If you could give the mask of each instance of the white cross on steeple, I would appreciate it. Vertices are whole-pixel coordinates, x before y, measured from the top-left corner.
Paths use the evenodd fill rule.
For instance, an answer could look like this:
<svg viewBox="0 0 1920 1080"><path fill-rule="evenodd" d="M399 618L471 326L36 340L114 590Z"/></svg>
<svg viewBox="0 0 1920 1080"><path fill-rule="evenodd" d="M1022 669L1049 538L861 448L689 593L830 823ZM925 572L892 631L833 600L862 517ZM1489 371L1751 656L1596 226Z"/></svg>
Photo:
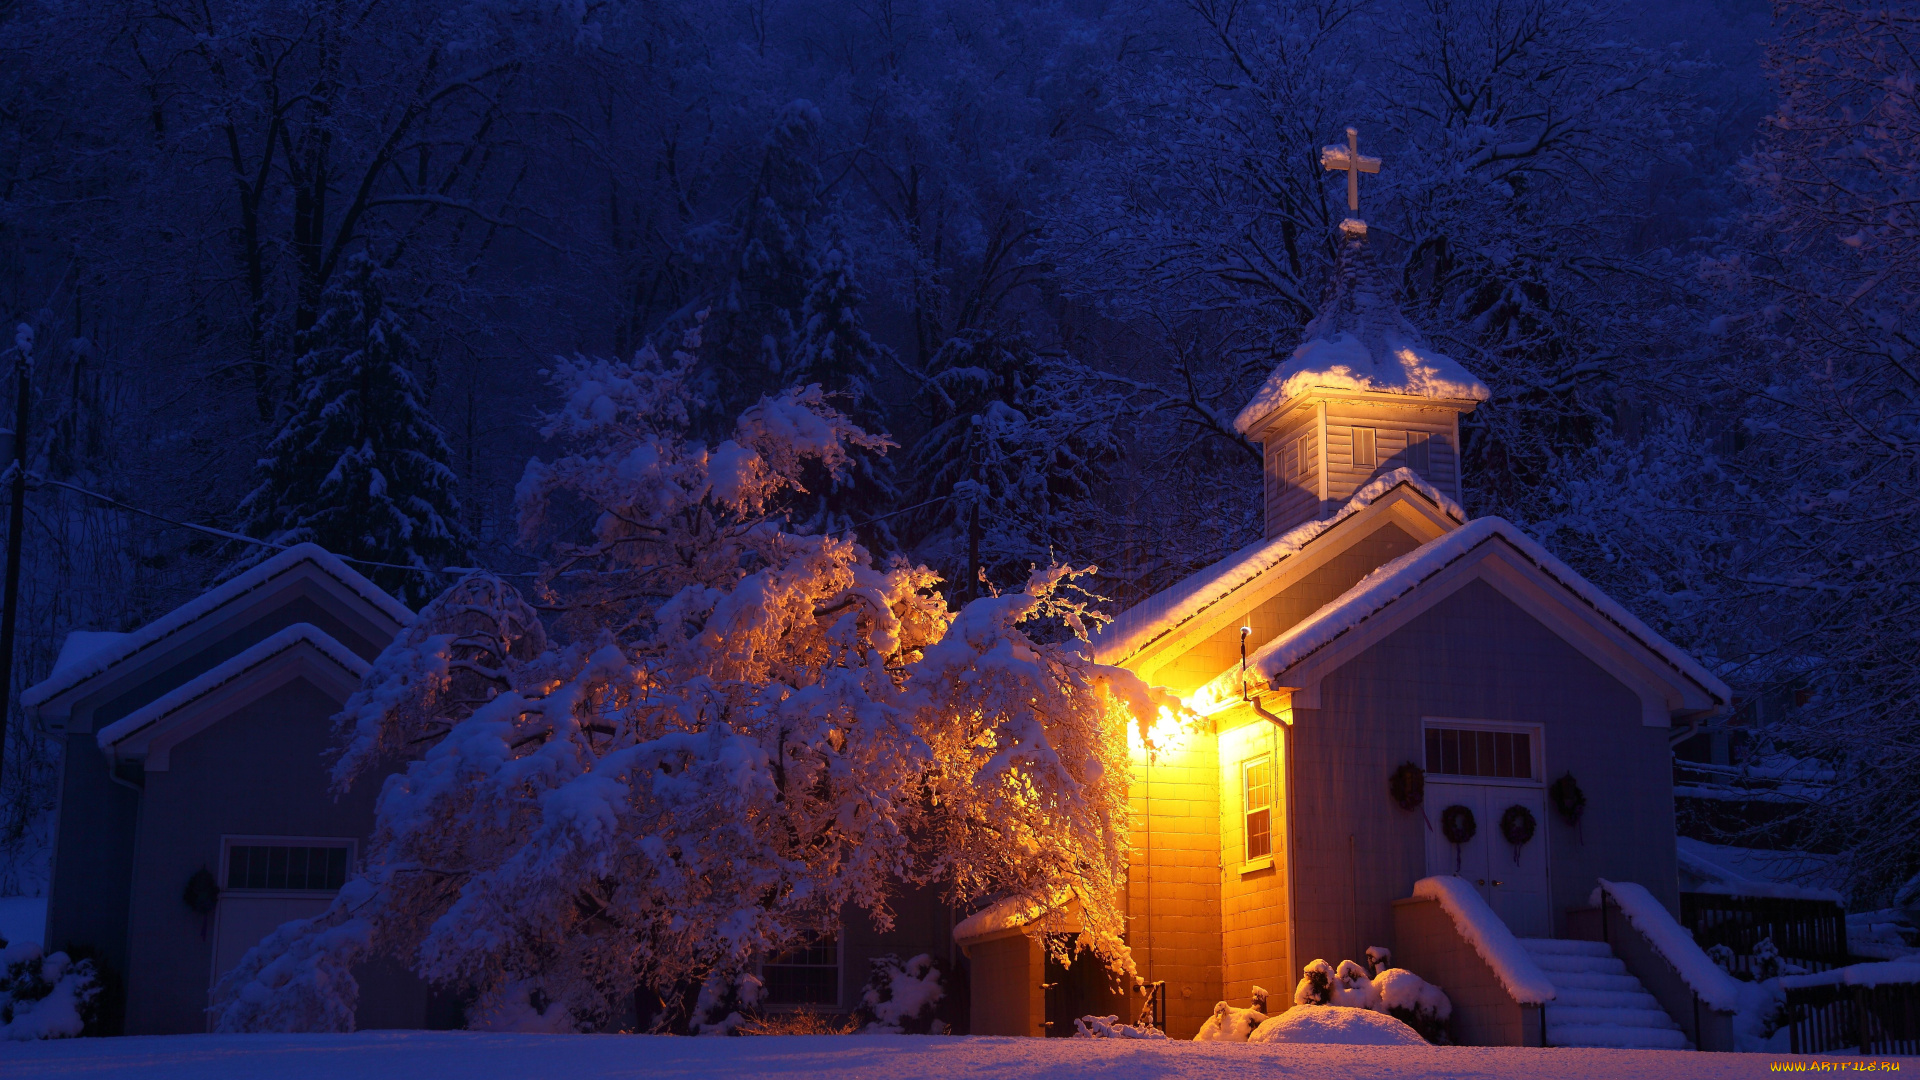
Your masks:
<svg viewBox="0 0 1920 1080"><path fill-rule="evenodd" d="M1347 201L1351 217L1342 223L1343 229L1365 233L1365 223L1357 218L1359 204L1359 174L1363 172L1376 174L1380 171L1381 163L1380 158L1360 155L1357 146L1357 129L1350 127L1346 129L1347 146L1327 146L1322 149L1321 162L1326 171L1347 171Z"/></svg>

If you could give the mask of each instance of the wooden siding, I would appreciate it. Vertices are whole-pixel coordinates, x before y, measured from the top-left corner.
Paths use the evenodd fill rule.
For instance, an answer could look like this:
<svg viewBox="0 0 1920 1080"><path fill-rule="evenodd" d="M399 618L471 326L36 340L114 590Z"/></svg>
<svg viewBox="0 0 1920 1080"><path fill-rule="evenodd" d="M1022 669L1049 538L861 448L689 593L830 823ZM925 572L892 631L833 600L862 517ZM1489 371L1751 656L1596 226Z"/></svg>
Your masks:
<svg viewBox="0 0 1920 1080"><path fill-rule="evenodd" d="M969 950L972 982L975 987L991 990L972 994L971 1033L977 1035L1020 1036L1044 1036L1045 1003L1042 982L1044 978L1044 959L1040 942L1024 934L973 945Z"/></svg>
<svg viewBox="0 0 1920 1080"><path fill-rule="evenodd" d="M173 748L168 771L147 773L132 864L126 1011L126 1034L186 1034L206 1031L206 1004L214 949L208 921L181 902L182 888L199 868L220 873L223 835L365 838L371 831L379 779L364 778L336 801L325 757L333 745L331 719L341 703L329 693L300 678L249 703ZM406 984L363 996L356 1022L360 1028L424 1027L428 1023L426 986L404 972L389 972Z"/></svg>
<svg viewBox="0 0 1920 1080"><path fill-rule="evenodd" d="M1572 770L1590 800L1580 833L1551 813L1541 824L1540 840L1547 843L1555 933L1563 932L1566 912L1584 906L1597 878L1640 882L1676 911L1679 902L1668 729L1643 725L1637 695L1482 580L1474 580L1322 680L1320 710L1295 709L1294 801L1299 813L1293 860L1297 942L1301 958L1359 959L1367 945L1393 945L1392 901L1409 896L1414 881L1425 874L1423 814L1401 810L1388 799L1388 776L1401 762L1422 760L1422 717L1444 717L1541 725L1548 781Z"/></svg>
<svg viewBox="0 0 1920 1080"><path fill-rule="evenodd" d="M1249 1005L1253 986L1269 990L1273 1006L1290 999L1298 967L1288 955L1287 894L1285 872L1285 784L1284 741L1272 723L1263 719L1219 735L1221 809L1222 981L1223 999L1240 1008ZM1245 820L1240 769L1243 762L1261 754L1271 754L1274 766L1274 791L1272 821L1272 855L1262 868L1245 863Z"/></svg>
<svg viewBox="0 0 1920 1080"><path fill-rule="evenodd" d="M1420 546L1417 540L1398 526L1387 521L1319 568L1244 614L1245 624L1252 627L1247 644L1250 653L1339 596L1375 568ZM1151 681L1186 695L1240 661L1239 620L1235 621L1175 658L1146 672Z"/></svg>
<svg viewBox="0 0 1920 1080"><path fill-rule="evenodd" d="M1298 525L1321 516L1322 506L1319 496L1319 452L1317 414L1313 408L1295 410L1261 435L1264 459L1265 537L1272 538ZM1290 474L1286 468L1291 457L1294 468Z"/></svg>
<svg viewBox="0 0 1920 1080"><path fill-rule="evenodd" d="M1129 942L1142 978L1167 982L1167 1031L1174 1039L1192 1038L1221 995L1221 910L1218 758L1214 738L1202 734L1151 765L1136 760L1130 795L1131 846L1128 890Z"/></svg>
<svg viewBox="0 0 1920 1080"><path fill-rule="evenodd" d="M1407 450L1409 432L1423 432L1429 437L1429 468L1422 473L1426 479L1455 500L1460 498L1455 415L1450 411L1341 403L1329 404L1326 455L1328 483L1327 497L1330 508L1341 505L1375 475L1409 465ZM1355 466L1353 458L1353 431L1356 426L1374 430L1376 442L1375 465Z"/></svg>

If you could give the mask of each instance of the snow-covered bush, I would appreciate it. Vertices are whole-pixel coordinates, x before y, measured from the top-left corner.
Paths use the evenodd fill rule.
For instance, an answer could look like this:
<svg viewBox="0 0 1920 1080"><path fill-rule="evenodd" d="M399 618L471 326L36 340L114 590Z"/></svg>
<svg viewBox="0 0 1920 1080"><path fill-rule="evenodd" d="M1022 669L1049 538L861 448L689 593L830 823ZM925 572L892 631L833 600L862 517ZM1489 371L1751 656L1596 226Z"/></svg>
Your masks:
<svg viewBox="0 0 1920 1080"><path fill-rule="evenodd" d="M1375 1003L1372 1008L1395 1018L1412 1028L1430 1043L1444 1045L1450 1042L1446 1025L1451 1015L1451 1002L1444 992L1413 973L1404 969L1387 968L1374 977Z"/></svg>
<svg viewBox="0 0 1920 1080"><path fill-rule="evenodd" d="M1073 1038L1110 1038L1156 1040L1167 1040L1167 1034L1150 1025L1137 1026L1120 1023L1117 1015L1099 1016L1087 1015L1076 1019Z"/></svg>
<svg viewBox="0 0 1920 1080"><path fill-rule="evenodd" d="M1293 1000L1296 1005L1331 1005L1335 969L1323 959L1315 959L1305 966L1302 977L1297 984Z"/></svg>
<svg viewBox="0 0 1920 1080"><path fill-rule="evenodd" d="M1351 1008L1373 1008L1380 1001L1371 978L1361 966L1350 960L1343 960L1338 967L1331 983L1331 1004Z"/></svg>
<svg viewBox="0 0 1920 1080"><path fill-rule="evenodd" d="M1252 1043L1289 1043L1378 1046L1385 1045L1426 1045L1421 1036L1405 1024L1389 1016L1370 1010L1336 1006L1295 1008L1262 1024L1247 1040Z"/></svg>
<svg viewBox="0 0 1920 1080"><path fill-rule="evenodd" d="M1192 1041L1227 1041L1244 1042L1268 1017L1264 1012L1256 1008L1236 1008L1221 1000L1216 1005L1211 1016L1205 1021Z"/></svg>
<svg viewBox="0 0 1920 1080"><path fill-rule="evenodd" d="M1448 1043L1446 1025L1451 1013L1451 1004L1445 993L1408 970L1385 967L1370 978L1364 969L1354 961L1342 961L1337 968L1318 958L1306 965L1293 997L1296 1006L1361 1009L1387 1014L1415 1031L1432 1044ZM1368 949L1369 964L1384 965L1391 961L1386 949Z"/></svg>
<svg viewBox="0 0 1920 1080"><path fill-rule="evenodd" d="M857 1010L865 1031L879 1033L903 1033L916 1034L939 1033L936 1008L945 995L942 965L928 954L919 954L902 964L896 955L886 955L871 959L869 976Z"/></svg>
<svg viewBox="0 0 1920 1080"><path fill-rule="evenodd" d="M26 942L10 945L0 937L0 1039L25 1041L79 1036L86 1032L96 1019L101 986L95 963L89 959L72 960L64 951L45 956L37 944Z"/></svg>
<svg viewBox="0 0 1920 1080"><path fill-rule="evenodd" d="M647 350L633 361L560 360L551 375L563 401L543 429L565 452L529 464L517 492L523 544L547 553L529 598L500 578L474 573L427 606L383 653L344 710L337 784L387 772L362 872L322 917L274 934L217 988L212 1012L221 1031L349 1029L357 990L347 968L368 953L400 957L431 982L467 988L503 1023L539 1022L603 1030L643 986L669 1003L661 1023L677 1030L728 1028L755 960L832 926L850 905L886 927L888 890L898 883L940 883L955 904L1069 888L1082 897L1080 940L1112 967L1132 973L1123 938L1128 722L1164 704L1129 672L1094 664L1075 643L1042 644L1023 628L1043 618L1084 632L1083 610L1063 589L1079 571L1037 570L1025 589L948 610L932 571L900 561L878 569L854 538L789 533L782 510L807 468L844 469L852 449L883 450L810 385L759 400L716 447L693 438L695 334L667 360Z"/></svg>

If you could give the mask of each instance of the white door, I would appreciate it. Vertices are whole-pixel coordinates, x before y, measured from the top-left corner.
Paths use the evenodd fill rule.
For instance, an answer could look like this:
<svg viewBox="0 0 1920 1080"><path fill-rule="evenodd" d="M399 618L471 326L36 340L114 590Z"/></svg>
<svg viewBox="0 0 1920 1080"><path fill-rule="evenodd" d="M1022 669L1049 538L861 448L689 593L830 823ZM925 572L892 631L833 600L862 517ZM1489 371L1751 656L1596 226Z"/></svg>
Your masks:
<svg viewBox="0 0 1920 1080"><path fill-rule="evenodd" d="M1427 835L1427 865L1430 876L1456 875L1471 882L1517 937L1548 937L1552 935L1551 902L1547 878L1547 828L1544 791L1533 786L1469 784L1429 780L1425 806L1433 827ZM1510 806L1523 806L1534 816L1534 837L1517 849L1506 841L1499 826ZM1442 823L1445 810L1454 805L1466 806L1473 815L1477 830L1469 841L1457 846L1445 840Z"/></svg>

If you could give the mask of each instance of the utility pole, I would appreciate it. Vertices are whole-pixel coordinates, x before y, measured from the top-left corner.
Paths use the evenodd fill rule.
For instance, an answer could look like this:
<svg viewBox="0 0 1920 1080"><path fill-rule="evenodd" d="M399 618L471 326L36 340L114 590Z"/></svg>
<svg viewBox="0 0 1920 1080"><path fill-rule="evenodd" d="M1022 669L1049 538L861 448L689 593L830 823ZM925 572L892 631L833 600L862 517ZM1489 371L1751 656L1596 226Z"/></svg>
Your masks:
<svg viewBox="0 0 1920 1080"><path fill-rule="evenodd" d="M33 355L34 332L30 325L21 322L16 329L16 401L11 472L11 491L5 571L4 607L0 609L0 782L5 777L6 742L18 607L22 549L24 536L24 502L27 486L27 429Z"/></svg>

